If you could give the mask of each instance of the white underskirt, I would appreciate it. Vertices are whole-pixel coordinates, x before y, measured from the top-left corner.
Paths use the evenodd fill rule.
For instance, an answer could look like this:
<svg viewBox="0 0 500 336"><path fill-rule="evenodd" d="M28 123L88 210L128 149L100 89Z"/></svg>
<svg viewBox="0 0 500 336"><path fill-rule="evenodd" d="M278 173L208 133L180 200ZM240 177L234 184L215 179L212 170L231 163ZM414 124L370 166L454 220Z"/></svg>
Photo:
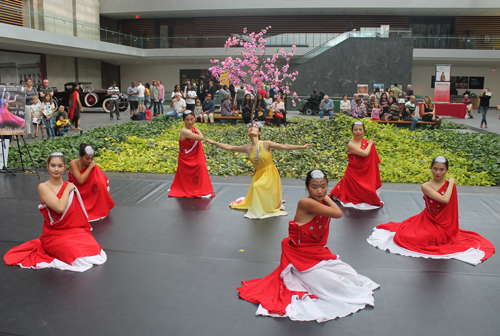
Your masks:
<svg viewBox="0 0 500 336"><path fill-rule="evenodd" d="M276 317L288 317L292 320L299 321L310 321L315 320L319 323L345 316L354 313L368 305L374 306L373 290L378 289L379 285L363 275L359 275L352 267L338 259L322 261L307 271L300 272L291 264L281 273L285 286L292 291L304 291L319 298L313 300L309 295L305 295L301 300L297 294L292 296L291 303L287 306L285 315L271 314L260 304L255 315L262 315Z"/></svg>
<svg viewBox="0 0 500 336"><path fill-rule="evenodd" d="M467 251L444 255L437 255L418 253L398 246L393 240L395 233L387 230L374 228L374 229L371 235L367 240L369 244L382 250L389 250L389 252L400 255L418 258L445 259L455 259L474 265L480 264L485 255L484 251L473 248L468 249Z"/></svg>
<svg viewBox="0 0 500 336"><path fill-rule="evenodd" d="M39 263L34 267L23 267L20 263L19 266L25 268L43 269L44 268L56 268L60 270L70 271L77 272L83 272L93 267L93 265L100 265L106 262L107 258L105 251L101 249L100 254L93 256L81 257L76 259L71 265L64 262L55 258L52 262L48 263L44 262Z"/></svg>
<svg viewBox="0 0 500 336"><path fill-rule="evenodd" d="M378 206L368 204L363 202L363 203L354 204L350 202L349 203L345 203L339 200L339 201L343 207L352 208L359 210L372 210L377 209L381 207L380 205ZM379 196L380 194L380 188L376 190L377 195ZM385 203L381 201L382 205L383 204Z"/></svg>

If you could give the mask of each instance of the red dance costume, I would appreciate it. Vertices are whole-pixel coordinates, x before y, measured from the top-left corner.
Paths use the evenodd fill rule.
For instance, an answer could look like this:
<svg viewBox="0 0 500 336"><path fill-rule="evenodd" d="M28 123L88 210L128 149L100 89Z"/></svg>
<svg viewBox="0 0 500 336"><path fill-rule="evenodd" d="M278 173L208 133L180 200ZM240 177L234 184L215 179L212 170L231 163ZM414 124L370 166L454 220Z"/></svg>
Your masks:
<svg viewBox="0 0 500 336"><path fill-rule="evenodd" d="M476 233L459 229L459 218L456 186L454 184L452 195L448 204L442 203L424 195L426 207L421 213L400 223L391 222L377 226L368 240L370 244L381 249L405 256L439 259L455 259L476 265L490 257L495 251L493 244L482 236ZM437 192L444 194L449 186L448 180Z"/></svg>
<svg viewBox="0 0 500 336"><path fill-rule="evenodd" d="M2 98L0 104L1 104L0 109L0 127L9 127L14 129L23 128L25 124L25 120L24 119L17 116L8 111L8 101Z"/></svg>
<svg viewBox="0 0 500 336"><path fill-rule="evenodd" d="M330 194L339 200L344 207L352 207L361 210L368 210L380 208L384 203L379 199L378 192L382 185L380 178L379 166L380 160L374 144L372 145L370 153L366 158L352 153L348 153L349 162L343 178L339 182L332 190ZM361 149L366 149L368 145L367 139L362 139Z"/></svg>
<svg viewBox="0 0 500 336"><path fill-rule="evenodd" d="M77 187L81 195L88 217L89 222L96 221L107 217L110 211L115 205L115 204L109 193L109 180L100 168L96 165L91 171L85 182L83 184L79 184L69 170L67 171L69 182L74 183ZM79 172L82 174L86 171L87 167Z"/></svg>
<svg viewBox="0 0 500 336"><path fill-rule="evenodd" d="M83 272L95 265L103 264L107 258L106 254L92 236L91 227L88 221L82 201L77 189L70 192L67 206L63 214L58 214L43 203L38 206L44 218L43 229L41 237L13 248L5 254L4 261L8 266L17 265L23 268L55 268L68 271ZM66 181L56 197L61 198L68 183Z"/></svg>
<svg viewBox="0 0 500 336"><path fill-rule="evenodd" d="M292 220L289 224L289 237L283 239L281 244L282 248L281 263L276 270L264 278L241 282L243 287L238 288L239 296L245 300L259 305L256 314L277 317L288 317L293 320L304 321L316 320L318 322L324 322L339 317L343 317L362 309L367 305L374 306L373 291L380 286L363 275L359 275L352 267L344 263L325 246L328 238L330 218L317 215L308 224L298 225Z"/></svg>
<svg viewBox="0 0 500 336"><path fill-rule="evenodd" d="M185 139L183 140L179 140L179 148L178 165L174 179L169 193L169 197L204 197L202 198L214 197L213 189L206 166L206 160L201 140ZM196 133L194 127L193 127L191 132Z"/></svg>
<svg viewBox="0 0 500 336"><path fill-rule="evenodd" d="M71 121L74 118L75 114L75 112L77 116L79 112L79 107L77 101L79 92L77 91L73 91L70 95L70 97L68 109L68 116ZM75 126L78 127L78 125Z"/></svg>

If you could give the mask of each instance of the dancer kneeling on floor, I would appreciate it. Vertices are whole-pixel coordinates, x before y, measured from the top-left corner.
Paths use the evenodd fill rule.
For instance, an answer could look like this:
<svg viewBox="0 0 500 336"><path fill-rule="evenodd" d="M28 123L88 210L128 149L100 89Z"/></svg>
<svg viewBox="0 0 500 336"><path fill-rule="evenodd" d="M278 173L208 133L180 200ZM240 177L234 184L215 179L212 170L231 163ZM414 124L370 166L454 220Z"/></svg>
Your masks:
<svg viewBox="0 0 500 336"><path fill-rule="evenodd" d="M202 145L203 135L200 130L194 127L196 119L192 111L186 111L183 115L183 119L185 126L181 129L179 139L179 148L178 165L169 195L171 197L196 197L207 198L214 197L213 189L206 165L206 159Z"/></svg>
<svg viewBox="0 0 500 336"><path fill-rule="evenodd" d="M284 215L288 214L283 211L282 202L282 187L280 177L277 169L273 162L270 149L290 150L305 149L314 145L308 144L299 146L297 145L286 145L280 144L270 141L260 141L261 128L257 124L252 124L248 129L248 135L252 143L241 146L234 146L207 139L205 141L226 150L245 153L247 154L255 169L255 173L246 197L231 202L230 207L234 209L247 209L246 218L258 219Z"/></svg>
<svg viewBox="0 0 500 336"><path fill-rule="evenodd" d="M306 188L309 195L298 202L296 214L294 220L289 222L289 236L283 239L281 245L282 249L281 262L276 270L264 278L241 282L243 287L238 288L240 297L250 302L259 304L256 314L277 317L288 317L293 320L305 321L314 320L318 322L324 322L339 317L343 317L362 309L367 305L374 305L373 291L380 286L363 275L359 275L352 267L342 261L326 247L329 232L330 218L340 218L342 214L339 208L327 195L328 181L324 173L320 169L308 172L306 179Z"/></svg>
<svg viewBox="0 0 500 336"><path fill-rule="evenodd" d="M50 174L49 180L38 185L38 193L41 203L38 207L44 218L43 229L41 237L13 248L5 254L4 260L7 265L17 265L23 268L56 268L69 271L82 272L88 270L94 265L103 264L107 258L105 253L92 235L90 225L79 193L74 184L62 180L62 176L66 167L65 159L62 153L54 153L49 156L47 167Z"/></svg>
<svg viewBox="0 0 500 336"><path fill-rule="evenodd" d="M384 203L380 199L378 195L378 191L382 186L380 177L379 166L380 160L374 144L374 139L367 140L363 138L365 131L364 124L360 121L355 121L352 125L351 129L353 137L347 148L349 161L344 176L332 190L330 197L334 197L338 199L344 207L352 207L361 210L368 210L380 208Z"/></svg>
<svg viewBox="0 0 500 336"><path fill-rule="evenodd" d="M105 174L96 164L94 160L94 149L89 145L83 143L80 145L79 154L80 158L70 161L70 167L68 171L68 181L76 185L80 193L90 222L98 220L107 217L110 211L115 205L115 204L109 192L109 181Z"/></svg>
<svg viewBox="0 0 500 336"><path fill-rule="evenodd" d="M388 250L393 253L406 256L439 259L457 259L475 265L487 259L494 253L495 249L491 242L476 233L459 229L459 220L457 194L454 178L446 180L445 177L448 170L448 160L441 155L433 159L431 166L433 177L431 181L423 184L421 188L424 195L425 209L419 214L399 223L392 222L385 224L378 225L368 239L370 244L383 250Z"/></svg>

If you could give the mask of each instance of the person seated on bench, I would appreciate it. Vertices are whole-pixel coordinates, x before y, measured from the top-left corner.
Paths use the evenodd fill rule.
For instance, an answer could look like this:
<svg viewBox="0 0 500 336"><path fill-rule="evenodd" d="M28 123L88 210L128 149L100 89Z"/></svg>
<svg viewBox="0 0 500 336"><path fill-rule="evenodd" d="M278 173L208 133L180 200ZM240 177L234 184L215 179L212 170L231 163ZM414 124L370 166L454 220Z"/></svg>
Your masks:
<svg viewBox="0 0 500 336"><path fill-rule="evenodd" d="M320 108L320 117L321 119L324 118L325 113L328 113L330 119L333 118L334 110L333 100L330 100L328 95L325 95L324 98L321 103Z"/></svg>
<svg viewBox="0 0 500 336"><path fill-rule="evenodd" d="M278 97L272 106L274 115L273 116L277 126L279 127L282 126L286 126L286 115L287 113L285 109L285 105L284 103L278 95Z"/></svg>
<svg viewBox="0 0 500 336"><path fill-rule="evenodd" d="M352 116L355 118L365 118L365 117L367 113L366 111L366 107L363 103L361 99L357 99L356 101L356 105L354 107L352 112Z"/></svg>
<svg viewBox="0 0 500 336"><path fill-rule="evenodd" d="M166 116L166 120L169 120L170 117L179 118L183 116L184 111L186 111L186 103L184 99L182 97L180 93L175 93L175 95L172 99L171 106L173 110L165 114Z"/></svg>
<svg viewBox="0 0 500 336"><path fill-rule="evenodd" d="M205 123L208 123L209 119L211 124L214 125L214 116L215 104L213 100L211 99L213 94L209 93L208 93L205 100L202 105L203 115L203 119Z"/></svg>
<svg viewBox="0 0 500 336"><path fill-rule="evenodd" d="M221 116L233 116L233 113L231 109L231 95L230 93L226 93L224 97L225 97L224 101L221 104ZM226 123L229 121L221 118L220 123ZM230 121L231 124L236 124L237 122L237 120L235 119Z"/></svg>
<svg viewBox="0 0 500 336"><path fill-rule="evenodd" d="M412 122L410 127L410 131L413 131L418 122L422 120L423 119L419 117L415 117L415 112L416 106L415 104L416 98L413 94L413 96L411 96L409 101L404 105L403 113L403 120Z"/></svg>
<svg viewBox="0 0 500 336"><path fill-rule="evenodd" d="M400 110L399 106L398 101L394 96L390 96L389 99L389 113L387 117L386 116L386 121L388 121L392 120L396 121L400 119Z"/></svg>
<svg viewBox="0 0 500 336"><path fill-rule="evenodd" d="M432 98L429 96L425 96L424 99L424 103L423 105L424 111L422 111L422 120L424 121L431 122L435 122L438 129L440 126L442 121L442 117L439 117L435 115L435 106L432 101Z"/></svg>
<svg viewBox="0 0 500 336"><path fill-rule="evenodd" d="M245 124L249 124L251 121L251 117L253 106L253 102L250 93L246 93L248 94L245 94L244 98L241 104L241 108L243 120Z"/></svg>
<svg viewBox="0 0 500 336"><path fill-rule="evenodd" d="M466 112L465 119L467 119L470 117L472 120L473 118L473 104L472 100L469 99L469 95L467 94L465 94L462 103L466 105L467 109L467 114Z"/></svg>
<svg viewBox="0 0 500 336"><path fill-rule="evenodd" d="M262 121L266 121L267 119L268 113L269 111L265 102L262 94L258 92L254 107L254 119L256 119Z"/></svg>

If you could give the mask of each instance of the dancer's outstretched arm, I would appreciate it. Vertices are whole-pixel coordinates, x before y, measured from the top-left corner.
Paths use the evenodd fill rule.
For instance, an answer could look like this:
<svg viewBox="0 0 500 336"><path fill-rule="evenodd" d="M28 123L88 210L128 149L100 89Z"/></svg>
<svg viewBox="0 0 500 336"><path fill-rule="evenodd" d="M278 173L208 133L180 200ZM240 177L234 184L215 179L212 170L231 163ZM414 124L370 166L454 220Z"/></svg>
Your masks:
<svg viewBox="0 0 500 336"><path fill-rule="evenodd" d="M295 150L306 149L312 146L314 146L314 144L296 145L281 144L270 141L264 141L265 145L267 145L268 149L288 150Z"/></svg>
<svg viewBox="0 0 500 336"><path fill-rule="evenodd" d="M234 146L227 144L217 142L209 139L205 139L204 141L208 143L216 146L225 150L227 150L237 152L241 152L245 153L247 152L243 146Z"/></svg>

